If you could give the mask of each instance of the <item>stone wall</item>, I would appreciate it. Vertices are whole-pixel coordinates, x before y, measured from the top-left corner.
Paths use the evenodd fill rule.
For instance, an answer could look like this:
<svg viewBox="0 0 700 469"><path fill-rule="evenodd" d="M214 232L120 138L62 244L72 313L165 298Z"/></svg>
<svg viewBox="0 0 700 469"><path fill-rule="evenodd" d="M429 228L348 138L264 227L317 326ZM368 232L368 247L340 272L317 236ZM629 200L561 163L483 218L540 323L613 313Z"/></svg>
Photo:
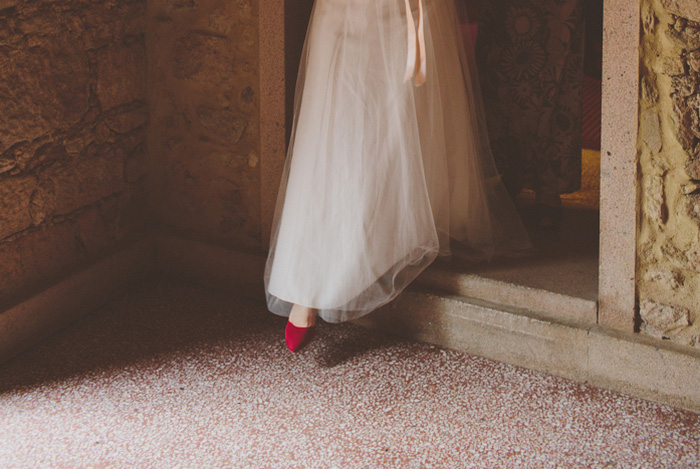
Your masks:
<svg viewBox="0 0 700 469"><path fill-rule="evenodd" d="M664 338L700 347L700 37L700 9L696 0L644 0L641 8L643 29L641 56L640 130L639 134L641 207L638 241L638 290L640 305L641 330L658 338Z"/></svg>
<svg viewBox="0 0 700 469"><path fill-rule="evenodd" d="M0 0L0 305L6 305L94 261L130 238L138 236L147 229L146 196L145 132L147 119L146 95L145 0L77 0L66 2L43 0Z"/></svg>
<svg viewBox="0 0 700 469"><path fill-rule="evenodd" d="M257 0L150 0L148 9L149 105L151 116L149 131L149 166L153 175L149 198L161 230L170 231L183 236L233 247L259 249L261 241L260 174L259 163L258 8Z"/></svg>

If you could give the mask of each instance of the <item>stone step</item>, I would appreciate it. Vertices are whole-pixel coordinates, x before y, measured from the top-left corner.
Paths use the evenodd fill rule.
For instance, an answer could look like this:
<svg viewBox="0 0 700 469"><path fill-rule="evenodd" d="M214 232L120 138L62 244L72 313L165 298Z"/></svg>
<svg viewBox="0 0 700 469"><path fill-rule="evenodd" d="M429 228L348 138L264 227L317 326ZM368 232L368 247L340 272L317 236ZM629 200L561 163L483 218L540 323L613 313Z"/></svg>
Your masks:
<svg viewBox="0 0 700 469"><path fill-rule="evenodd" d="M420 274L414 282L416 286L430 289L452 295L485 301L507 309L512 308L531 311L548 318L572 322L584 325L597 324L597 301L581 298L537 288L525 286L485 277L480 275L452 270L432 265Z"/></svg>
<svg viewBox="0 0 700 469"><path fill-rule="evenodd" d="M596 325L583 326L580 322L563 319L554 320L544 315L521 308L508 307L479 299L453 295L438 291L420 290L415 286L406 290L394 301L355 322L362 325L416 340L427 342L583 382L698 412L700 403L700 350L666 341L660 341L636 334L619 332Z"/></svg>

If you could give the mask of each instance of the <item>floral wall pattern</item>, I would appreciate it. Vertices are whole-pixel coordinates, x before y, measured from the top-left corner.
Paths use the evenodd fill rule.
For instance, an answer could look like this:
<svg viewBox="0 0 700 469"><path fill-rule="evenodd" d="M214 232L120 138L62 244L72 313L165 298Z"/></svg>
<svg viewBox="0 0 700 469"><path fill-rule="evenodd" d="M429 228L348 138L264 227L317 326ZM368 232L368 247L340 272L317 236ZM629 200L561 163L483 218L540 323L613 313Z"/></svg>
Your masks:
<svg viewBox="0 0 700 469"><path fill-rule="evenodd" d="M494 156L511 192L517 193L522 187L560 194L574 192L581 186L581 133L585 24L582 0L494 0L484 3L479 16L479 33L476 50L477 61L481 75L482 90Z"/></svg>

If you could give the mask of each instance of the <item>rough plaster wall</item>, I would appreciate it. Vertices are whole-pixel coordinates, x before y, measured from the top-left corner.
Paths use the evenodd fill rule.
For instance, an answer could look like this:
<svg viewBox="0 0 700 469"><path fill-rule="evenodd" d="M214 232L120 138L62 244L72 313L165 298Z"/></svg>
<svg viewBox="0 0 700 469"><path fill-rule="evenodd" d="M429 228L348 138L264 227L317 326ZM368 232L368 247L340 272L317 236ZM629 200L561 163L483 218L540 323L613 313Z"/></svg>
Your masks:
<svg viewBox="0 0 700 469"><path fill-rule="evenodd" d="M162 228L193 238L235 247L259 248L260 244L260 205L258 59L257 0L150 0L148 10L149 104L151 115L149 130L149 159L153 180L148 198Z"/></svg>
<svg viewBox="0 0 700 469"><path fill-rule="evenodd" d="M0 306L10 303L70 272L81 268L146 229L145 199L145 130L147 118L145 80L145 0L76 0L69 2L17 0L0 0Z"/></svg>
<svg viewBox="0 0 700 469"><path fill-rule="evenodd" d="M700 347L700 189L700 26L700 13L696 0L644 0L642 4L642 19L643 27L642 46L639 149L640 153L641 195L642 212L640 221L638 269L641 328L643 332Z"/></svg>

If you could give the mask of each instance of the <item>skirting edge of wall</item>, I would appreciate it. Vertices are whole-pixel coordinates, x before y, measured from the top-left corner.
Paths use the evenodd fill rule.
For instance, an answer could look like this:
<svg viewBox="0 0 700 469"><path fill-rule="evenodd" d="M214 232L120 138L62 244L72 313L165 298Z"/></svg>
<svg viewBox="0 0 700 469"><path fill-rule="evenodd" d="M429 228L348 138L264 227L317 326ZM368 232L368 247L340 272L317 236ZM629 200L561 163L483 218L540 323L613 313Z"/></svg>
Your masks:
<svg viewBox="0 0 700 469"><path fill-rule="evenodd" d="M164 275L188 281L202 286L215 288L242 294L247 297L259 299L264 298L264 286L263 281L264 265L266 257L261 253L248 253L231 248L211 244L164 233L157 233L156 238L157 261L159 270Z"/></svg>
<svg viewBox="0 0 700 469"><path fill-rule="evenodd" d="M621 332L599 326L586 327L572 322L557 322L530 311L499 306L479 300L442 294L412 286L392 302L355 323L405 337L455 349L653 401L700 413L700 350L631 333ZM264 300L263 279L265 256L260 253L250 253L158 232L151 237L139 240L130 245L0 314L0 364L46 337L56 330L107 302L147 275L158 273L194 282L203 286L237 293L260 300Z"/></svg>
<svg viewBox="0 0 700 469"><path fill-rule="evenodd" d="M93 311L126 291L131 285L156 272L154 236L147 236L134 241L99 260L82 270L54 284L31 297L0 313L0 363L7 361L84 315Z"/></svg>

